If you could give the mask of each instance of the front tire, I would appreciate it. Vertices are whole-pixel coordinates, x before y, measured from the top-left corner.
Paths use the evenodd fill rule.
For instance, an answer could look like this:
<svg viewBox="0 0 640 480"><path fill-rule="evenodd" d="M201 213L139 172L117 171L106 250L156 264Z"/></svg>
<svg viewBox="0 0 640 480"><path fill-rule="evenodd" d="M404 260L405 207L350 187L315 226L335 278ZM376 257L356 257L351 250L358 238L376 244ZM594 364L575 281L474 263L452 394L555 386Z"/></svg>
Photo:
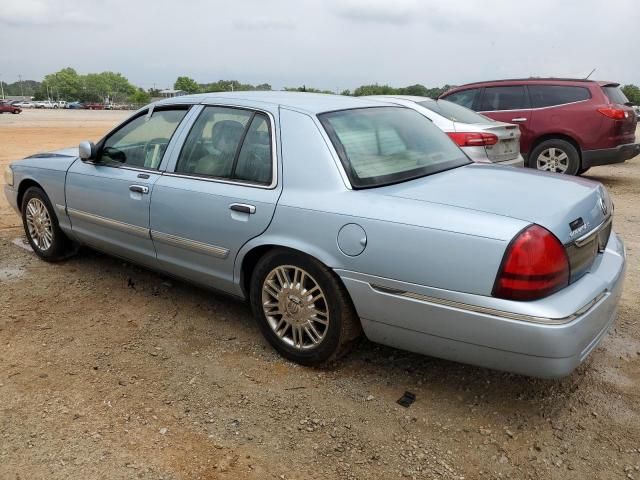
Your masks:
<svg viewBox="0 0 640 480"><path fill-rule="evenodd" d="M570 143L564 140L558 139L551 139L543 142L534 148L529 157L529 167L544 171L572 175L576 175L580 167L580 157L576 148Z"/></svg>
<svg viewBox="0 0 640 480"><path fill-rule="evenodd" d="M27 189L22 200L21 209L24 229L28 240L35 253L45 261L53 262L63 260L71 249L72 243L60 228L53 208L45 192L41 188L33 186Z"/></svg>
<svg viewBox="0 0 640 480"><path fill-rule="evenodd" d="M284 357L297 363L308 366L325 365L345 354L361 333L361 325L347 293L334 274L325 266L313 258L291 250L277 249L269 252L259 260L253 272L250 287L250 300L253 312L262 333L273 347Z"/></svg>

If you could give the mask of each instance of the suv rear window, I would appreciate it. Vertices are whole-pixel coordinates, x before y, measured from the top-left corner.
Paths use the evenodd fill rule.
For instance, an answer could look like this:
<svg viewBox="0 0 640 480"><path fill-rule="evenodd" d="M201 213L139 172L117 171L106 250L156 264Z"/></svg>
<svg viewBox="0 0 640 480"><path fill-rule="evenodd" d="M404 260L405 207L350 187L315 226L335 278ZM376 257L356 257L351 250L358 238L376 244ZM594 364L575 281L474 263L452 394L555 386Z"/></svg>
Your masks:
<svg viewBox="0 0 640 480"><path fill-rule="evenodd" d="M624 105L630 103L626 96L618 86L604 86L602 88L605 94L611 103L616 104Z"/></svg>
<svg viewBox="0 0 640 480"><path fill-rule="evenodd" d="M353 187L360 188L374 187L396 183L428 175L467 164L469 160L462 151L443 132L424 116L412 109L399 107L373 107L345 110L325 113L318 116L329 136L338 154Z"/></svg>
<svg viewBox="0 0 640 480"><path fill-rule="evenodd" d="M591 94L587 88L574 86L550 85L528 85L532 108L539 108L565 104L570 103L587 100L591 98Z"/></svg>
<svg viewBox="0 0 640 480"><path fill-rule="evenodd" d="M479 111L485 111L516 110L528 108L526 94L524 86L499 86L497 87L489 87L485 88L482 98L481 105Z"/></svg>

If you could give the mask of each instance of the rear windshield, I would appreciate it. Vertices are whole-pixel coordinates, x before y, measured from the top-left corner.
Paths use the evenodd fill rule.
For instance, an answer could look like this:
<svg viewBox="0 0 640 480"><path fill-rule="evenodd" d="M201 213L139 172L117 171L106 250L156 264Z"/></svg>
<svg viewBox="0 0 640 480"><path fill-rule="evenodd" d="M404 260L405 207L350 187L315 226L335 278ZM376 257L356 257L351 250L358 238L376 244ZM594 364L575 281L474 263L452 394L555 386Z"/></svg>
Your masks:
<svg viewBox="0 0 640 480"><path fill-rule="evenodd" d="M493 120L487 117L455 103L444 100L424 100L416 103L452 121L457 122L471 124L488 124L495 123Z"/></svg>
<svg viewBox="0 0 640 480"><path fill-rule="evenodd" d="M630 102L628 99L619 87L615 86L606 86L602 87L605 94L608 98L611 103L616 104L624 105Z"/></svg>
<svg viewBox="0 0 640 480"><path fill-rule="evenodd" d="M439 129L428 119L412 109L399 107L373 107L338 111L321 114L319 118L338 153L353 187L360 188L374 187L396 183L443 171L470 163L465 154Z"/></svg>

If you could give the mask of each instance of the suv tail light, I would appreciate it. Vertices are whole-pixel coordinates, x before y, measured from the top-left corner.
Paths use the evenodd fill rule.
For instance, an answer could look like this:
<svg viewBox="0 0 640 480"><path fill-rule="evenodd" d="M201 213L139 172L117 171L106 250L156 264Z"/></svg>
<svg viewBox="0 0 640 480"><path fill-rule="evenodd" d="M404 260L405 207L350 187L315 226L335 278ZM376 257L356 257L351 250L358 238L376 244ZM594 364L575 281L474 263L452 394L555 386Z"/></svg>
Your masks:
<svg viewBox="0 0 640 480"><path fill-rule="evenodd" d="M493 296L511 300L536 300L549 295L569 285L570 271L568 258L563 245L551 232L538 225L533 225L520 232L511 243L507 249L497 276L493 291Z"/></svg>
<svg viewBox="0 0 640 480"><path fill-rule="evenodd" d="M618 120L623 120L629 117L629 113L623 109L612 107L605 107L601 108L598 108L598 112L610 118Z"/></svg>
<svg viewBox="0 0 640 480"><path fill-rule="evenodd" d="M498 143L498 138L495 134L476 132L449 132L448 135L459 147L482 146L490 146Z"/></svg>

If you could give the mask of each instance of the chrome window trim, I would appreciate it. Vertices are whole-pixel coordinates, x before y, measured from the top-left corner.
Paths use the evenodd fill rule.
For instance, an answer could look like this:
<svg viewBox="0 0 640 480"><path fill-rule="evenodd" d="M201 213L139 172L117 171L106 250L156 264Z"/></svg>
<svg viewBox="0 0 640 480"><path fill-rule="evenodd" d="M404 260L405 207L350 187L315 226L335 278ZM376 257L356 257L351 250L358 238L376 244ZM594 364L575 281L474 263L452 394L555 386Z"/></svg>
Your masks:
<svg viewBox="0 0 640 480"><path fill-rule="evenodd" d="M150 239L150 230L147 228L134 225L93 214L71 208L67 208L67 212L70 217L79 219L105 227L110 228L142 238Z"/></svg>
<svg viewBox="0 0 640 480"><path fill-rule="evenodd" d="M272 190L276 188L278 184L278 161L279 157L277 148L276 133L276 125L275 118L272 113L266 110L250 106L231 104L209 103L205 101L199 104L204 107L193 120L176 156L173 168L173 172L164 171L161 175L172 177L178 177L204 181L250 187L268 190ZM266 185L238 180L226 179L203 175L190 175L185 173L181 173L176 171L184 145L189 136L190 130L195 124L200 116L205 111L206 107L214 107L236 109L240 109L264 114L269 118L271 135L272 179L270 184Z"/></svg>
<svg viewBox="0 0 640 480"><path fill-rule="evenodd" d="M571 243L575 244L577 247L581 247L588 243L604 229L608 226L611 221L612 223L612 215L605 219L605 220L592 230L584 235L576 239Z"/></svg>
<svg viewBox="0 0 640 480"><path fill-rule="evenodd" d="M512 109L514 110L479 110L476 112L481 114L486 112L491 113L500 113L520 111L536 111L554 108L581 103L588 102L592 100L592 98L588 99L579 101L571 102L543 107ZM445 100L447 98L442 98Z"/></svg>
<svg viewBox="0 0 640 480"><path fill-rule="evenodd" d="M582 307L572 314L561 318L547 318L509 312L492 308L468 304L456 301L432 297L412 292L371 284L368 285L374 290L380 293L419 301L424 303L455 308L471 313L479 313L523 322L550 325L560 325L569 323L587 312L609 293L605 290Z"/></svg>
<svg viewBox="0 0 640 480"><path fill-rule="evenodd" d="M150 233L153 240L172 246L189 250L199 253L212 256L223 259L227 258L229 253L229 249L193 240L186 238L152 230Z"/></svg>

